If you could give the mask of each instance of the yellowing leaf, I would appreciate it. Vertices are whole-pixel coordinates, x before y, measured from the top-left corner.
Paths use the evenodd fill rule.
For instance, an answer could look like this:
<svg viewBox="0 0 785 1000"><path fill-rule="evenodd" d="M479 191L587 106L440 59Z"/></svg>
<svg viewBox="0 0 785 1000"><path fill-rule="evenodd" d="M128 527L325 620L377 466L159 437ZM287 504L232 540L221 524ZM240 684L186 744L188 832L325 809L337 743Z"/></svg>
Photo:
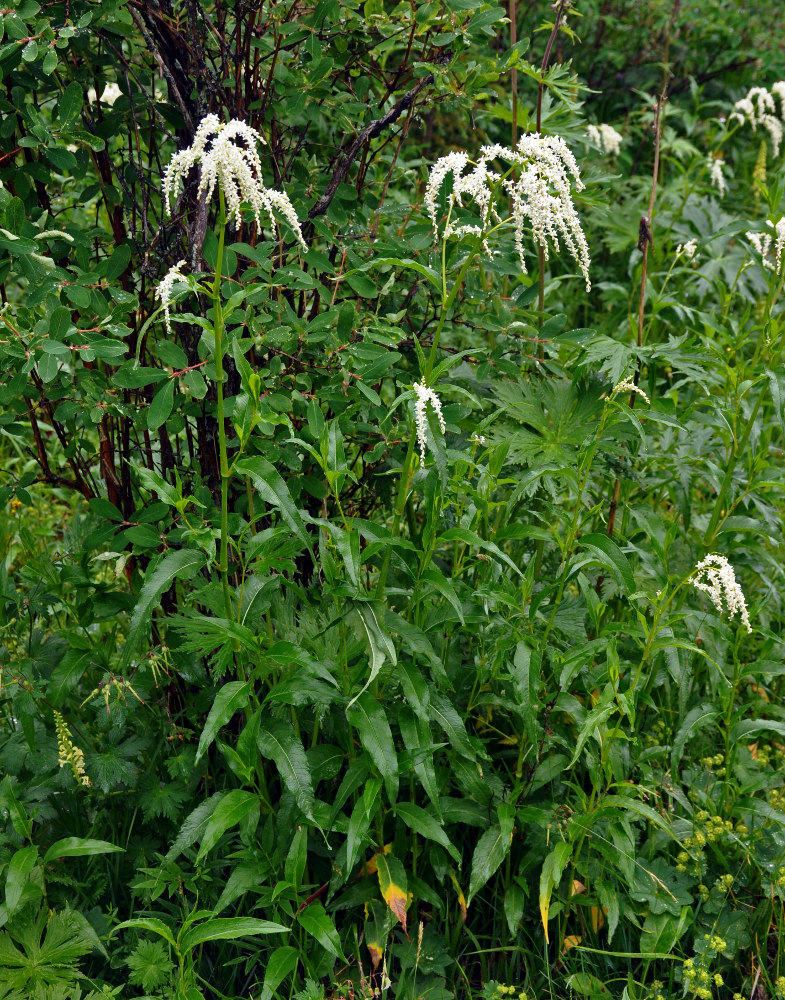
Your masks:
<svg viewBox="0 0 785 1000"><path fill-rule="evenodd" d="M467 918L467 906L465 897L457 880L454 875L451 874L451 880L456 890L459 905L461 912L462 923L465 923Z"/></svg>
<svg viewBox="0 0 785 1000"><path fill-rule="evenodd" d="M368 942L367 947L370 954L372 965L375 972L378 967L383 957L383 951L377 942Z"/></svg>
<svg viewBox="0 0 785 1000"><path fill-rule="evenodd" d="M565 938L563 943L562 954L564 954L570 949L579 945L582 941L582 937L578 935L570 935Z"/></svg>
<svg viewBox="0 0 785 1000"><path fill-rule="evenodd" d="M406 874L401 863L394 856L385 854L380 852L376 855L378 879L383 898L389 908L406 932L407 918L406 911L409 899L407 888Z"/></svg>
<svg viewBox="0 0 785 1000"><path fill-rule="evenodd" d="M577 895L586 892L586 886L582 882L577 879L573 879L571 895Z"/></svg>
<svg viewBox="0 0 785 1000"><path fill-rule="evenodd" d="M604 907L592 906L590 909L590 917L592 929L595 933L605 925L605 915L608 910Z"/></svg>
<svg viewBox="0 0 785 1000"><path fill-rule="evenodd" d="M385 844L380 852L375 852L373 856L363 866L362 874L367 875L372 874L376 874L378 869L377 862L377 858L380 853L385 855L389 854L392 848L392 843Z"/></svg>

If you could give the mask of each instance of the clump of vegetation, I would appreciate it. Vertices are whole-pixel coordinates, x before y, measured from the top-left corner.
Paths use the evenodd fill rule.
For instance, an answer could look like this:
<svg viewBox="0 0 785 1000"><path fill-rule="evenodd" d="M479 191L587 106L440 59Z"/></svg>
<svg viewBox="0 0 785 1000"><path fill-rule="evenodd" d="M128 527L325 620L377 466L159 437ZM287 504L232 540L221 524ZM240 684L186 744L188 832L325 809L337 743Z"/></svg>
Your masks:
<svg viewBox="0 0 785 1000"><path fill-rule="evenodd" d="M785 396L783 356L785 56L776 44L779 11L693 0L637 5L577 0L526 5L325 0L309 4L23 0L0 14L0 455L0 1000L288 1000L625 998L639 1000L785 997L785 821L782 604Z"/></svg>

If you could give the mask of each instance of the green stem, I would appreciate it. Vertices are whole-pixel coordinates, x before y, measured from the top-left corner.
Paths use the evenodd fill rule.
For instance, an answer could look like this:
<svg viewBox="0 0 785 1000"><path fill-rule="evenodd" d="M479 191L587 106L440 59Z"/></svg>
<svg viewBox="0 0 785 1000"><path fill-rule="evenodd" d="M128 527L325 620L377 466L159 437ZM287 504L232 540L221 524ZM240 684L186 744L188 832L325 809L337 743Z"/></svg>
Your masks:
<svg viewBox="0 0 785 1000"><path fill-rule="evenodd" d="M220 203L219 218L219 239L214 282L212 288L215 354L217 413L221 486L221 512L219 569L222 582L226 615L229 620L233 618L231 598L228 580L228 486L231 473L228 463L227 455L223 389L223 356L224 352L223 335L224 320L221 296L221 285L226 223L225 205L223 192L219 190Z"/></svg>

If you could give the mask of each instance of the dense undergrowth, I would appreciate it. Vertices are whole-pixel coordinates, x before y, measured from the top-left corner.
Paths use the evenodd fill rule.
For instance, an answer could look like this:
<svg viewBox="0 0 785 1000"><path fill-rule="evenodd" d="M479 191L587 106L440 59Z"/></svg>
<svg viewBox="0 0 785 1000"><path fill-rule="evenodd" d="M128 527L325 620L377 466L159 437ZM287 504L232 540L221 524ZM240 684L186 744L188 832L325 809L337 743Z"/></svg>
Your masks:
<svg viewBox="0 0 785 1000"><path fill-rule="evenodd" d="M429 998L785 998L785 712L782 707L785 375L782 325L785 69L775 3L538 1L504 9L474 0L261 2L22 1L0 13L0 359L0 1000Z"/></svg>

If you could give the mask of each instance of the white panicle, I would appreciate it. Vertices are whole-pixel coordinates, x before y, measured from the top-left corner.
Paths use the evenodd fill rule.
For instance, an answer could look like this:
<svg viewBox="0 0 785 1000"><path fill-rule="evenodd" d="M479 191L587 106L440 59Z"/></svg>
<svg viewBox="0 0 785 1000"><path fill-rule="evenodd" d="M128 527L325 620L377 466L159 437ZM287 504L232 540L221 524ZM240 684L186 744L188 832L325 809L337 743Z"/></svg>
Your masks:
<svg viewBox="0 0 785 1000"><path fill-rule="evenodd" d="M717 611L721 614L727 612L728 618L732 620L738 613L747 631L752 632L745 598L740 586L736 581L734 569L723 555L711 554L697 564L689 581L698 589L708 594Z"/></svg>
<svg viewBox="0 0 785 1000"><path fill-rule="evenodd" d="M750 231L745 233L746 238L761 257L761 263L765 269L781 273L783 262L783 250L785 246L785 217L782 217L776 224L768 220L766 224L773 230L773 236L771 232L758 233ZM774 263L770 258L773 243L774 251Z"/></svg>
<svg viewBox="0 0 785 1000"><path fill-rule="evenodd" d="M724 162L721 158L709 155L707 164L710 171L710 182L712 186L718 189L721 198L724 196L726 188L725 179L723 173Z"/></svg>
<svg viewBox="0 0 785 1000"><path fill-rule="evenodd" d="M754 133L760 124L768 133L772 144L774 157L778 156L783 137L783 120L785 120L785 81L779 81L772 86L771 92L763 87L755 87L749 90L746 96L735 103L733 110L728 119L728 124L735 120L742 124L749 123ZM780 99L780 108L778 113L775 95Z"/></svg>
<svg viewBox="0 0 785 1000"><path fill-rule="evenodd" d="M249 202L257 222L261 226L263 213L269 217L271 227L276 228L273 209L277 209L286 219L302 247L307 250L294 207L285 193L266 188L263 184L261 163L256 149L257 143L264 142L262 136L246 123L236 119L224 124L213 113L203 119L196 132L192 146L174 154L164 177L163 194L167 209L191 168L199 162L201 169L201 177L198 193L209 200L217 183L224 196L228 215L238 227L241 223L241 202Z"/></svg>
<svg viewBox="0 0 785 1000"><path fill-rule="evenodd" d="M598 126L592 125L587 126L587 133L589 140L597 146L608 155L618 155L623 139L622 135L611 126L607 124L601 124Z"/></svg>
<svg viewBox="0 0 785 1000"><path fill-rule="evenodd" d="M439 421L442 434L446 433L446 425L442 414L441 403L433 389L427 387L423 381L414 383L413 387L417 395L415 403L415 413L417 438L420 450L420 461L424 466L426 453L426 408L429 401Z"/></svg>
<svg viewBox="0 0 785 1000"><path fill-rule="evenodd" d="M630 392L638 394L646 403L650 405L650 399L644 390L635 384L633 376L628 376L615 385L612 391L612 395L624 392Z"/></svg>
<svg viewBox="0 0 785 1000"><path fill-rule="evenodd" d="M514 151L500 145L484 146L477 162L473 163L464 152L454 152L437 160L431 170L425 196L425 204L436 233L438 231L437 199L440 188L448 173L453 175L453 187L448 200L448 220L442 238L470 233L481 235L492 221L501 222L493 202L500 187L505 190L511 201L516 246L522 271L527 273L523 247L524 229L527 224L531 228L535 241L543 250L547 261L549 242L559 253L561 238L585 278L587 292L590 288L589 270L590 260L587 242L571 197L571 177L577 190L584 188L575 158L563 139L533 133L522 136ZM481 215L482 227L453 224L452 213L456 205L463 207L465 196L474 201ZM510 168L504 177L489 167L496 160L505 162Z"/></svg>
<svg viewBox="0 0 785 1000"><path fill-rule="evenodd" d="M775 269L778 274L781 272L782 264L782 253L785 246L785 216L776 223L774 227L776 239L775 240Z"/></svg>
<svg viewBox="0 0 785 1000"><path fill-rule="evenodd" d="M185 281L186 279L182 272L182 268L186 266L186 260L180 260L169 270L156 289L155 296L161 303L164 309L165 323L168 333L172 334L170 311L173 284L178 281Z"/></svg>
<svg viewBox="0 0 785 1000"><path fill-rule="evenodd" d="M684 257L691 262L697 253L697 239L691 239L683 244L679 244L677 247L676 254L677 258Z"/></svg>

